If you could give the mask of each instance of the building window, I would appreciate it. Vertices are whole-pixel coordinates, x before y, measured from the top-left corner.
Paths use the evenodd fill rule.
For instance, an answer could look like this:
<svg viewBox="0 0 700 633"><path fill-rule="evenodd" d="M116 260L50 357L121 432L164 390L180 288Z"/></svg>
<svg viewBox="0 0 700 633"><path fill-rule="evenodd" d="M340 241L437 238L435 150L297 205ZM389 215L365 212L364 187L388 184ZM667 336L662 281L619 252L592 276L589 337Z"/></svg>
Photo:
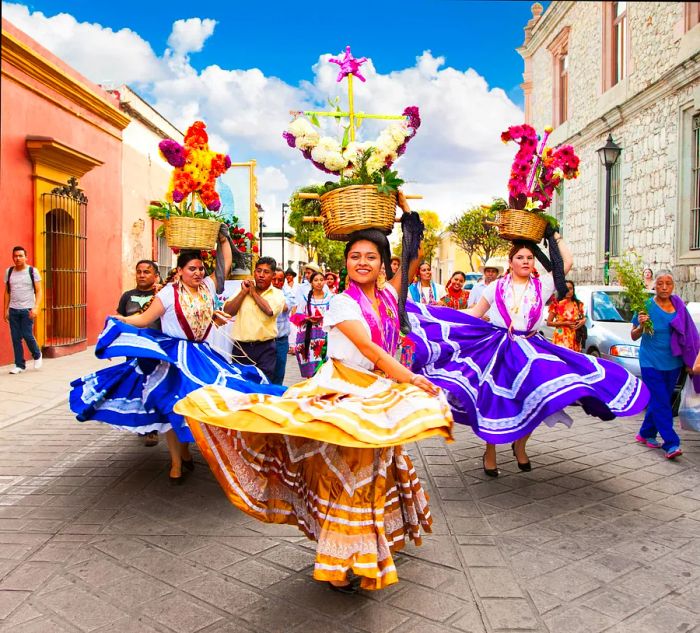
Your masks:
<svg viewBox="0 0 700 633"><path fill-rule="evenodd" d="M700 250L700 114L693 116L692 123L692 152L691 175L691 221L689 250Z"/></svg>
<svg viewBox="0 0 700 633"><path fill-rule="evenodd" d="M684 2L685 26L685 32L691 29L695 26L700 23L700 2Z"/></svg>
<svg viewBox="0 0 700 633"><path fill-rule="evenodd" d="M164 235L159 235L157 238L157 242L156 246L157 250L157 263L159 272L162 280L165 281L172 267L172 252L168 246Z"/></svg>
<svg viewBox="0 0 700 633"><path fill-rule="evenodd" d="M554 216L559 226L559 231L560 235L564 236L564 216L565 194L564 183L562 182L557 193L556 193L554 201Z"/></svg>
<svg viewBox="0 0 700 633"><path fill-rule="evenodd" d="M570 27L566 27L557 36L548 47L549 50L552 55L553 69L553 105L552 118L553 126L556 127L565 122L568 118L568 71L569 67L568 44Z"/></svg>
<svg viewBox="0 0 700 633"><path fill-rule="evenodd" d="M558 110L556 119L558 124L560 124L566 121L568 117L568 63L569 57L567 52L558 59L558 75L559 89Z"/></svg>
<svg viewBox="0 0 700 633"><path fill-rule="evenodd" d="M606 90L616 85L626 77L627 73L628 38L626 2L607 2L604 6L603 78L604 82L604 89Z"/></svg>
<svg viewBox="0 0 700 633"><path fill-rule="evenodd" d="M614 84L619 83L626 75L626 65L625 61L626 55L626 8L626 2L614 2L613 19L613 59L614 65L613 74Z"/></svg>
<svg viewBox="0 0 700 633"><path fill-rule="evenodd" d="M620 160L619 159L611 169L610 204L610 223L609 227L610 243L610 257L616 257L620 256L621 234L620 230L621 200Z"/></svg>

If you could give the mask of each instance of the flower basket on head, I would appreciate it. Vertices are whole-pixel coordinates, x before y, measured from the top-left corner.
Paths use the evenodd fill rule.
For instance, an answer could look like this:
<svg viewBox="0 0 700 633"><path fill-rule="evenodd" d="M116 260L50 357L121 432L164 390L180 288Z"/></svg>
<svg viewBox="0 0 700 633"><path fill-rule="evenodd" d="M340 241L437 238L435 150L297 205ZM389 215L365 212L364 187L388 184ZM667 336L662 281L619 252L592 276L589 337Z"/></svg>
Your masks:
<svg viewBox="0 0 700 633"><path fill-rule="evenodd" d="M209 149L205 123L197 120L186 132L183 146L171 139L165 139L158 144L162 157L174 168L166 198L167 202L151 206L148 213L152 218L162 220L166 240L170 249L183 249L210 250L216 247L221 220L217 214L221 207L221 200L215 188L216 179L227 171L232 164L229 155L214 152Z"/></svg>
<svg viewBox="0 0 700 633"><path fill-rule="evenodd" d="M556 226L556 219L545 213L551 204L555 191L559 191L564 180L578 177L579 160L571 146L567 145L554 148L546 146L547 139L552 131L552 127L547 127L541 139L534 128L526 124L519 126L512 126L501 134L501 138L504 143L515 141L519 147L512 165L508 186L509 192L509 209L499 211L495 224L501 237L513 241L523 240L538 242L542 240L548 223Z"/></svg>
<svg viewBox="0 0 700 633"><path fill-rule="evenodd" d="M324 232L329 239L344 241L355 231L371 228L378 229L387 235L391 233L396 219L396 206L397 196L396 192L382 193L373 185L353 185L334 189L323 194L303 193L296 194L303 199L320 200L321 216L304 217L304 221L315 222L323 222Z"/></svg>
<svg viewBox="0 0 700 633"><path fill-rule="evenodd" d="M170 248L202 250L211 250L216 248L218 234L221 223L216 220L182 216L173 216L169 219L163 220L165 240Z"/></svg>
<svg viewBox="0 0 700 633"><path fill-rule="evenodd" d="M309 222L322 222L327 238L344 241L352 232L362 229L375 228L388 235L392 231L396 218L397 190L404 182L392 168L416 133L421 123L419 111L415 106L405 108L401 115L370 114L358 112L354 107L352 83L354 77L364 82L361 69L367 58L355 58L348 46L343 57L328 60L341 68L336 81L348 80L348 111L341 111L338 99L330 102L334 111L292 112L293 119L283 136L290 147L297 149L321 171L338 176L340 182L327 182L316 188L316 192L296 194L303 200L318 200L320 204L301 204L303 212L315 211L316 216L303 218ZM356 128L366 119L392 120L391 124L380 132L378 137L371 141L355 141ZM321 136L319 118L328 117L336 120L340 126L343 119L350 119L340 140L331 136Z"/></svg>
<svg viewBox="0 0 700 633"><path fill-rule="evenodd" d="M538 243L543 239L548 221L544 214L515 209L506 209L498 212L494 224L497 228L500 237L506 240L515 241L524 240Z"/></svg>

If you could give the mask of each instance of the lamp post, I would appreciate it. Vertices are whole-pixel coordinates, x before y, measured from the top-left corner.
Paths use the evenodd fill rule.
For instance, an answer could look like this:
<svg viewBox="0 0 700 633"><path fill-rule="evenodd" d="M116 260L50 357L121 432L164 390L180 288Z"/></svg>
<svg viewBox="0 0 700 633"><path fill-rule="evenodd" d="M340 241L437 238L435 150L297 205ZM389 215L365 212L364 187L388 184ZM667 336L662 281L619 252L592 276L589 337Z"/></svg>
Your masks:
<svg viewBox="0 0 700 633"><path fill-rule="evenodd" d="M606 170L605 205L604 248L604 284L609 285L610 242L610 223L611 207L610 203L611 183L611 170L616 163L620 155L622 148L615 143L611 134L609 134L605 145L597 150L602 164Z"/></svg>
<svg viewBox="0 0 700 633"><path fill-rule="evenodd" d="M264 223L263 221L265 212L263 208L260 204L256 204L257 209L258 213L259 227L259 254L262 258L263 252L263 231Z"/></svg>
<svg viewBox="0 0 700 633"><path fill-rule="evenodd" d="M285 214L289 208L289 204L285 202L286 203L282 203L282 233L281 256L281 266L283 270L286 270L285 263L285 257L284 253L285 243Z"/></svg>

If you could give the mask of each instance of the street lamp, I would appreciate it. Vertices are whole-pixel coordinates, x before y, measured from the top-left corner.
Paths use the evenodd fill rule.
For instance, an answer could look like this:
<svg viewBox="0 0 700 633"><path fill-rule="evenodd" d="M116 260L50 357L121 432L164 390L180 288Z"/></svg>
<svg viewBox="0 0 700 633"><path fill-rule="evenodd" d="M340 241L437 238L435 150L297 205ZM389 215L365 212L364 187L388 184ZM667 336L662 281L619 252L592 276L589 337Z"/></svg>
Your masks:
<svg viewBox="0 0 700 633"><path fill-rule="evenodd" d="M281 257L281 261L282 259L281 266L284 271L285 269L285 257L284 253L285 243L285 214L289 208L289 204L285 202L286 203L282 203L282 234Z"/></svg>
<svg viewBox="0 0 700 633"><path fill-rule="evenodd" d="M259 226L259 254L262 258L263 252L263 230L264 224L263 220L265 211L261 205L256 203L257 210L258 214Z"/></svg>
<svg viewBox="0 0 700 633"><path fill-rule="evenodd" d="M611 182L611 170L616 163L620 155L622 148L615 143L611 134L609 134L605 145L597 150L602 164L606 170L605 209L604 244L604 284L609 285L610 242L610 217L611 211L610 204Z"/></svg>

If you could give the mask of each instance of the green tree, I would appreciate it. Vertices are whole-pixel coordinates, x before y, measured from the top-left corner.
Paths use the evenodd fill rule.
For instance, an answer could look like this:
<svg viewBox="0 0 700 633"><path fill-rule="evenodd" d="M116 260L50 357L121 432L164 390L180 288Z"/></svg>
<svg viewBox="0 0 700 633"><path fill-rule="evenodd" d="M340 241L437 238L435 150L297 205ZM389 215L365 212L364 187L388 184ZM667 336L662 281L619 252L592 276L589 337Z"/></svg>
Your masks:
<svg viewBox="0 0 700 633"><path fill-rule="evenodd" d="M290 199L290 214L288 220L289 226L294 229L296 241L307 247L309 261L316 259L320 262L325 263L327 267L338 272L344 265L343 255L345 243L328 239L325 235L322 224L318 222L305 222L303 217L320 216L320 202L316 200L299 199L296 193L318 193L324 191L324 185L311 185L299 189Z"/></svg>
<svg viewBox="0 0 700 633"><path fill-rule="evenodd" d="M417 211L423 222L425 227L423 240L422 244L423 248L423 259L428 262L431 262L439 243L439 237L442 225L436 212L427 210ZM392 247L392 256L402 257L402 235L400 230L397 230L397 236Z"/></svg>
<svg viewBox="0 0 700 633"><path fill-rule="evenodd" d="M290 197L290 213L288 219L289 226L294 229L296 241L307 248L309 261L313 260L317 253L319 244L326 239L321 223L311 222L304 222L304 217L309 216L320 216L320 202L316 200L307 200L298 198L296 193L317 193L322 190L322 186L313 185L300 188Z"/></svg>
<svg viewBox="0 0 700 633"><path fill-rule="evenodd" d="M496 198L490 206L477 205L466 211L459 217L448 225L448 230L452 233L454 241L464 250L468 257L472 270L474 270L473 259L475 255L481 259L482 265L493 256L507 253L509 243L500 238L495 227L485 223L494 221L498 210L508 208L504 199Z"/></svg>
<svg viewBox="0 0 700 633"><path fill-rule="evenodd" d="M330 240L324 237L323 241L319 242L317 249L318 261L325 264L327 269L338 272L345 267L344 252L345 246L345 242Z"/></svg>
<svg viewBox="0 0 700 633"><path fill-rule="evenodd" d="M434 255L440 241L439 237L442 225L436 212L428 210L417 211L425 226L423 241L423 259L430 263Z"/></svg>

